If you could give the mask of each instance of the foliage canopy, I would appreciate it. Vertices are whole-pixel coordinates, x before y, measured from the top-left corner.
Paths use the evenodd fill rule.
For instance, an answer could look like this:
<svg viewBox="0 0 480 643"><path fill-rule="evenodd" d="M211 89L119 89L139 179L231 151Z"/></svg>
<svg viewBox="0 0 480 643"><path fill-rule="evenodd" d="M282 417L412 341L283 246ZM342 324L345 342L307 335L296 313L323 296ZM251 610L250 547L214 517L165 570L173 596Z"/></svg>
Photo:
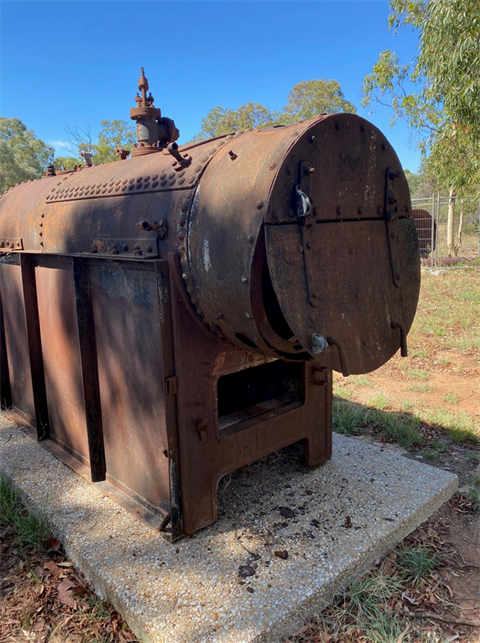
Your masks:
<svg viewBox="0 0 480 643"><path fill-rule="evenodd" d="M102 119L101 124L102 128L98 136L98 140L95 145L92 141L90 126L83 128L66 129L69 137L72 153L78 156L77 164L82 162L80 155L81 152L87 151L93 153L93 163L98 164L109 163L118 160L116 153L117 148L125 149L130 151L136 142L135 127L127 121L117 119L111 121Z"/></svg>
<svg viewBox="0 0 480 643"><path fill-rule="evenodd" d="M389 23L394 30L409 25L419 31L420 43L418 57L403 65L396 54L389 50L382 52L371 73L364 78L362 105L387 104L393 108L393 121L404 117L411 127L421 135L420 147L431 169L445 187L454 186L459 193L480 182L480 56L480 3L476 0L390 0L391 13Z"/></svg>
<svg viewBox="0 0 480 643"><path fill-rule="evenodd" d="M290 92L287 104L281 112L277 110L271 110L259 103L249 102L240 106L235 110L218 106L212 109L202 121L202 127L200 132L192 141L204 140L208 138L224 135L235 131L275 125L287 125L302 120L312 118L323 113L344 112L357 113L354 105L345 99L338 82L334 80L320 79L314 79L309 81L303 81L295 85Z"/></svg>
<svg viewBox="0 0 480 643"><path fill-rule="evenodd" d="M53 161L54 149L35 136L32 130L30 130L17 118L0 117L0 194L11 186L24 181L40 178L46 171L47 166Z"/></svg>

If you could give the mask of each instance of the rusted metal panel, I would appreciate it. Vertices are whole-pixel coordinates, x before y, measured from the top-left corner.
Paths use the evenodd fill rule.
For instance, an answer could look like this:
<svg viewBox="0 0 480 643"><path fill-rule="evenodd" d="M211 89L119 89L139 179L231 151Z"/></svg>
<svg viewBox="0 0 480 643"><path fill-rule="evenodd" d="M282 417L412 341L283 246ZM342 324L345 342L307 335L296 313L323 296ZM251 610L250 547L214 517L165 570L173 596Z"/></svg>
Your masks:
<svg viewBox="0 0 480 643"><path fill-rule="evenodd" d="M12 402L11 389L8 366L7 346L6 343L4 318L3 313L3 307L4 307L1 296L1 284L0 287L0 408L8 408L12 406Z"/></svg>
<svg viewBox="0 0 480 643"><path fill-rule="evenodd" d="M56 267L38 266L36 272L40 328L42 340L43 357L50 426L50 438L84 464L88 464L89 458L84 399L82 387L81 365L77 325L73 276L71 261L65 259L56 261Z"/></svg>
<svg viewBox="0 0 480 643"><path fill-rule="evenodd" d="M97 482L105 480L106 470L104 442L98 369L97 346L93 309L92 294L89 260L72 257L72 263L76 310L76 316L80 354L80 360L76 359L74 363L81 366L84 403L84 413L88 443L88 448L91 482Z"/></svg>
<svg viewBox="0 0 480 643"><path fill-rule="evenodd" d="M6 351L12 406L20 411L30 423L35 424L35 408L29 359L21 269L19 265L6 264L2 262L0 266L0 293L2 301L2 308L3 322L5 333Z"/></svg>
<svg viewBox="0 0 480 643"><path fill-rule="evenodd" d="M39 440L47 439L50 434L50 423L48 413L42 345L40 328L37 289L34 258L27 255L21 255L20 260L24 301L31 378L35 409L36 430Z"/></svg>
<svg viewBox="0 0 480 643"><path fill-rule="evenodd" d="M157 289L157 279L154 265L132 264L110 261L97 261L91 268L91 277L103 429L105 445L106 479L122 490L129 490L144 499L154 507L169 506L168 442L164 390L164 373L160 325L162 317L169 311L160 310Z"/></svg>
<svg viewBox="0 0 480 643"><path fill-rule="evenodd" d="M299 229L296 225L268 226L266 231L269 266L282 310L290 326L301 343L322 366L342 371L337 346L331 345L318 355L312 348L312 334L317 333L326 339L332 337L340 343L345 353L350 373L365 373L378 368L395 354L400 347L399 334L391 328L392 320L402 324L408 332L412 324L417 304L419 272L418 247L413 220L401 219L389 224L393 238L392 252L402 249L397 258L402 284L401 288L395 287L392 279L385 221L330 223L312 225L312 243L310 251L318 278L316 288L319 305L313 308L308 300L303 253L298 250L301 238Z"/></svg>

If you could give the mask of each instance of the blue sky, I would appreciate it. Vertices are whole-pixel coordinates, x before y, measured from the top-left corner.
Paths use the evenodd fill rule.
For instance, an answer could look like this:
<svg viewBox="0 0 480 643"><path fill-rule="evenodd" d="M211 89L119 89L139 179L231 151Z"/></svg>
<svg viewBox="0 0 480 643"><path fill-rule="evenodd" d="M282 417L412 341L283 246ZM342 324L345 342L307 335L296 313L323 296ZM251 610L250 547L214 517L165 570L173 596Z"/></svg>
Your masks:
<svg viewBox="0 0 480 643"><path fill-rule="evenodd" d="M66 155L61 143L67 141L66 128L90 126L93 134L99 133L101 119L129 119L129 108L133 107L140 67L144 66L156 104L164 115L174 119L181 132L180 142L188 141L200 130L202 118L215 106L235 108L251 99L273 109L281 109L286 103L289 91L298 82L315 78L337 79L346 97L356 105L359 113L376 124L393 144L404 167L418 171L420 156L416 142L404 123L389 127L391 112L385 108L370 114L360 106L360 91L364 75L370 72L381 51L392 47L405 63L415 56L418 39L412 31L406 29L395 36L387 29L389 9L387 0L369 0L236 2L232 1L119 2L114 0L71 2L30 2L3 0L0 5L0 115L8 117L17 117L40 138L56 147L57 155Z"/></svg>

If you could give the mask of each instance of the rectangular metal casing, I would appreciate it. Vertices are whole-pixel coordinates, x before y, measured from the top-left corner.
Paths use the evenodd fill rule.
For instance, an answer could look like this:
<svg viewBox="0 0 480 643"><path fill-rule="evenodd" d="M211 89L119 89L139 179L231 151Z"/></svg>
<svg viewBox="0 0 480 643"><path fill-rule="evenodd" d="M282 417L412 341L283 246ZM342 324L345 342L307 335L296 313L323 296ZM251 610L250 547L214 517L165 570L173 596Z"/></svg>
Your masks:
<svg viewBox="0 0 480 643"><path fill-rule="evenodd" d="M153 527L167 529L172 541L208 525L217 519L217 485L222 476L294 442L304 441L307 466L316 467L331 456L331 416L332 382L330 370L317 368L310 362L286 362L239 350L203 332L179 289L176 261L135 260L18 254L4 256L0 268L0 294L2 305L1 347L2 401L16 417L35 429L41 444Z"/></svg>

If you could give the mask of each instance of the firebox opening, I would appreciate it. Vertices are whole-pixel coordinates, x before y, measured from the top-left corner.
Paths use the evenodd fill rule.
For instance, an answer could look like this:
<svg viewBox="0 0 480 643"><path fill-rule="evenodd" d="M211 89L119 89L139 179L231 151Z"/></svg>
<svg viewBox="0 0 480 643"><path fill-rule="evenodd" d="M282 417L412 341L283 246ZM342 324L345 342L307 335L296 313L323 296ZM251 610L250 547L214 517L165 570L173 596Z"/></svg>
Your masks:
<svg viewBox="0 0 480 643"><path fill-rule="evenodd" d="M297 408L305 403L305 387L304 364L296 362L286 362L278 360L219 377L217 384L217 395L219 428L223 431L228 428L230 432L244 428L239 426L233 426L268 412L274 412L283 413L293 408Z"/></svg>

